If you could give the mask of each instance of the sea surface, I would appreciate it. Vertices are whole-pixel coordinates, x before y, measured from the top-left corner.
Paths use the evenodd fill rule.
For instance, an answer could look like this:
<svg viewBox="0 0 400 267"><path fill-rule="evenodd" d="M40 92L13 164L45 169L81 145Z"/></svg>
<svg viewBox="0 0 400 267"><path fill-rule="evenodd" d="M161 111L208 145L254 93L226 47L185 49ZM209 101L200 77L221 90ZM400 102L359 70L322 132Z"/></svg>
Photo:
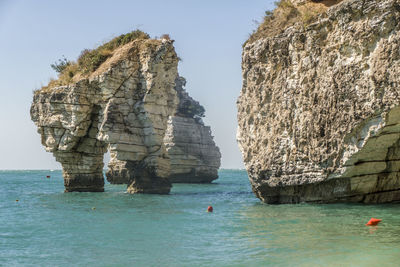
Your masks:
<svg viewBox="0 0 400 267"><path fill-rule="evenodd" d="M0 171L0 266L375 266L400 266L400 205L394 205L307 204L289 205L269 205L261 203L251 191L246 172L239 170L221 170L219 179L211 184L175 184L170 195L131 195L125 193L126 186L106 184L104 193L63 193L63 183L61 171ZM372 216L383 220L378 227L368 227L364 225ZM214 213L205 212L209 204L213 206Z"/></svg>

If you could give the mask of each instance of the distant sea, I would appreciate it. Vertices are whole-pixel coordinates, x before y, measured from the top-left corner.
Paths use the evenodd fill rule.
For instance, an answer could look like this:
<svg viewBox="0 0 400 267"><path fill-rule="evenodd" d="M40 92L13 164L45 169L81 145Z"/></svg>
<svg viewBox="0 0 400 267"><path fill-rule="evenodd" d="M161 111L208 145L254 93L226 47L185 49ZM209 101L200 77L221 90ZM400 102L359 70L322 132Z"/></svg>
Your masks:
<svg viewBox="0 0 400 267"><path fill-rule="evenodd" d="M261 203L251 191L246 172L237 170L221 170L219 179L211 184L175 184L170 195L131 195L125 193L126 186L106 184L104 193L63 193L63 183L61 171L0 171L0 266L375 266L400 266L400 205L359 205L341 204L319 205L313 204L285 205L269 205ZM364 225L372 216L383 220L379 227L368 227ZM205 212L209 204L213 206L214 213Z"/></svg>

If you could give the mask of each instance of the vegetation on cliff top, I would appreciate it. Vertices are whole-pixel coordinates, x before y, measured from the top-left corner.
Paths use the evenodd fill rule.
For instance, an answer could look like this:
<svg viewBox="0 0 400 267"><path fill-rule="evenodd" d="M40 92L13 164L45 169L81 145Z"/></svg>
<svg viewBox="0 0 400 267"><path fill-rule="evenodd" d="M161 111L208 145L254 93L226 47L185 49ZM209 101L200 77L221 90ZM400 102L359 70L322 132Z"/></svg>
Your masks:
<svg viewBox="0 0 400 267"><path fill-rule="evenodd" d="M276 2L275 1L276 8L272 11L266 11L263 21L258 27L250 36L249 38L243 45L244 47L247 43L251 43L261 38L275 36L281 33L289 27L297 23L302 23L303 25L307 25L313 22L319 14L324 13L327 9L329 7L342 1L343 0L310 0L306 1L301 4L294 4L292 0L281 0Z"/></svg>
<svg viewBox="0 0 400 267"><path fill-rule="evenodd" d="M52 79L47 86L42 87L41 90L43 90L57 86L66 85L72 83L74 77L78 74L86 76L93 72L104 62L113 55L113 52L118 48L134 40L141 39L148 39L151 37L146 33L140 30L136 30L129 33L118 36L98 47L94 49L86 49L82 51L76 62L68 60L64 57L50 66L59 74L57 80Z"/></svg>
<svg viewBox="0 0 400 267"><path fill-rule="evenodd" d="M181 102L179 105L178 110L178 114L182 114L183 116L192 118L197 119L202 118L200 117L205 117L205 109L199 102L192 99L191 100L183 99L183 102L181 98Z"/></svg>

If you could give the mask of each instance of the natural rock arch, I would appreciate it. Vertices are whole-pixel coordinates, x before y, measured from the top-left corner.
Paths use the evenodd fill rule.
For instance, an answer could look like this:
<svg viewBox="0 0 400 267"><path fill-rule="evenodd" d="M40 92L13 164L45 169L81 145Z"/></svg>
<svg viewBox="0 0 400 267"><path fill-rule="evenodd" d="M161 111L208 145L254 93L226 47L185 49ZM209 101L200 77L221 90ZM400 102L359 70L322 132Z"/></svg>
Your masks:
<svg viewBox="0 0 400 267"><path fill-rule="evenodd" d="M130 183L128 191L147 193L168 193L172 184L166 179L169 172L169 163L167 159L163 142L168 117L174 114L178 103L177 93L174 89L177 70L178 58L174 50L171 40L135 40L120 48L90 76L70 85L40 90L35 93L30 115L37 126L46 150L52 152L62 165L66 191L104 191L103 166L103 156L109 146L111 153L120 160L130 160L130 166L136 174Z"/></svg>
<svg viewBox="0 0 400 267"><path fill-rule="evenodd" d="M110 183L127 183L129 193L152 193L165 194L170 192L171 182L210 182L217 178L221 155L213 140L210 127L204 125L201 118L204 114L204 108L187 94L183 88L185 81L177 72L178 59L171 40L165 38L160 40L138 39L117 48L108 59L93 72L88 75L79 72L73 76L73 80L69 85L45 87L35 92L31 110L31 117L37 126L46 150L53 153L62 166L66 192L79 191L104 191L103 164L104 153L109 149L111 158L106 175ZM124 35L110 41L114 43L123 39ZM99 48L110 46L106 44Z"/></svg>

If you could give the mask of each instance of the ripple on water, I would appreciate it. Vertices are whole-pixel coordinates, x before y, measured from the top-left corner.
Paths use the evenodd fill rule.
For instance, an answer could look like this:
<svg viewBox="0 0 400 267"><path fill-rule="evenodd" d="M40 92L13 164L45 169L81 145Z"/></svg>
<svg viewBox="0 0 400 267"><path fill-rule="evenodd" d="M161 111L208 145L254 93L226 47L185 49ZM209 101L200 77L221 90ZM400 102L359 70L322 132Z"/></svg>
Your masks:
<svg viewBox="0 0 400 267"><path fill-rule="evenodd" d="M63 193L63 184L60 170L51 172L51 179L45 178L49 171L0 171L0 262L6 266L21 265L69 266L74 265L104 266L115 265L156 266L348 266L370 266L375 265L398 266L398 256L400 252L400 216L398 205L348 205L342 204L320 205L268 205L260 203L252 194L245 171L221 170L218 183L192 185L176 184L168 196L125 194L126 186L106 184L104 193ZM367 227L363 225L372 217L382 218L383 222L377 227ZM206 209L211 204L214 208L214 213L207 213Z"/></svg>

